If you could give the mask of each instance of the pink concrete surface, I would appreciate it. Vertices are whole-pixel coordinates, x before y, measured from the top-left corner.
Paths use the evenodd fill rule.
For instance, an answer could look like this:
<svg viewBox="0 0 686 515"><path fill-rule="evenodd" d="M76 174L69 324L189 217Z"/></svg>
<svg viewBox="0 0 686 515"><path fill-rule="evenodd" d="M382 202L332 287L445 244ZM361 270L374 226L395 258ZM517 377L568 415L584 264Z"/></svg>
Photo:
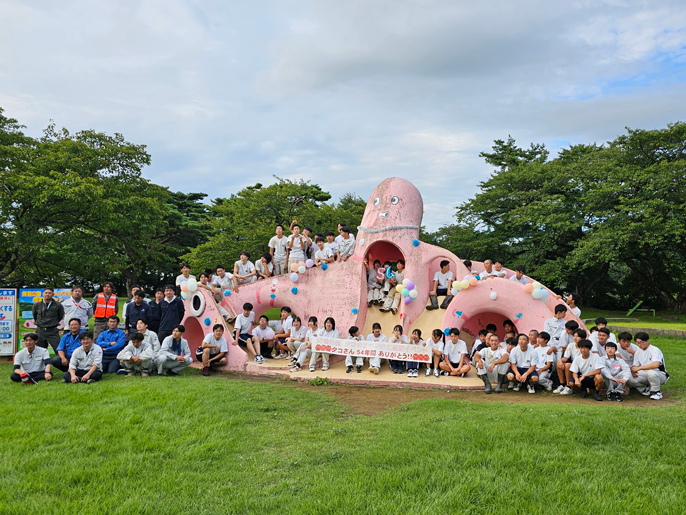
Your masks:
<svg viewBox="0 0 686 515"><path fill-rule="evenodd" d="M241 313L243 303L252 303L256 317L274 307L289 306L307 325L307 319L314 314L322 326L326 317L332 316L341 335L345 337L350 326L364 327L367 314L367 290L364 260L396 261L401 258L406 262L405 277L415 283L420 296L409 304L400 301L399 319L407 334L409 327L425 310L435 274L442 259L447 259L456 279L460 280L469 272L458 257L444 249L419 241L419 234L423 213L423 200L417 188L406 179L388 178L381 182L370 195L361 224L358 228L354 252L348 261L331 263L326 271L314 267L299 275L298 280L293 283L288 274L242 286L238 291L224 296L222 304L232 306L236 313ZM489 279L456 294L443 319L443 328L458 327L473 335L491 321L501 328L504 318L515 320L519 331L526 332L532 328L542 330L545 319L550 318L556 304L561 303L552 292L546 301L537 300L524 290L524 286L508 279ZM229 347L227 370L242 372L253 369L251 358L239 347L232 344L232 327L225 324L211 295L206 291L198 291L186 302L186 315L182 323L186 326L186 337L193 353L215 323L223 323ZM473 261L473 268L482 272L483 263ZM569 310L567 319L574 319L584 326ZM495 301L490 299L491 290L499 296ZM458 318L455 311L462 311L462 316ZM332 363L343 358L332 357ZM514 273L508 269L508 277Z"/></svg>

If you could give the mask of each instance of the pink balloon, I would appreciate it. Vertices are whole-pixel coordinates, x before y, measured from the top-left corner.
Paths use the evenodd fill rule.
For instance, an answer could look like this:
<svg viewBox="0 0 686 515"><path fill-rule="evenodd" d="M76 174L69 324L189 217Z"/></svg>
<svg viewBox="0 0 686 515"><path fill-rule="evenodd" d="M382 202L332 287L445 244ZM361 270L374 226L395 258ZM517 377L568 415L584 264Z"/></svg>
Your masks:
<svg viewBox="0 0 686 515"><path fill-rule="evenodd" d="M415 288L415 284L411 281L410 281L405 285L408 290L413 290Z"/></svg>
<svg viewBox="0 0 686 515"><path fill-rule="evenodd" d="M409 296L405 297L404 296L404 301L407 305L408 304L414 300Z"/></svg>

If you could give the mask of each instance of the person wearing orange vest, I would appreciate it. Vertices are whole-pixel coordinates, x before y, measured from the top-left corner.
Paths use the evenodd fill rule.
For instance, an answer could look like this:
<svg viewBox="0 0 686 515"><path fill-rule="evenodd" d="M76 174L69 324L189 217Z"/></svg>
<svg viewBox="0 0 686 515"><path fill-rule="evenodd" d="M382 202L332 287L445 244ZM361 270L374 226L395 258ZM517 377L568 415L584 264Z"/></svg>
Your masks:
<svg viewBox="0 0 686 515"><path fill-rule="evenodd" d="M119 307L118 302L118 297L113 292L114 286L111 282L107 281L103 284L103 292L97 294L93 300L94 314L94 340L97 340L99 334L107 329L107 322L110 316L118 314Z"/></svg>

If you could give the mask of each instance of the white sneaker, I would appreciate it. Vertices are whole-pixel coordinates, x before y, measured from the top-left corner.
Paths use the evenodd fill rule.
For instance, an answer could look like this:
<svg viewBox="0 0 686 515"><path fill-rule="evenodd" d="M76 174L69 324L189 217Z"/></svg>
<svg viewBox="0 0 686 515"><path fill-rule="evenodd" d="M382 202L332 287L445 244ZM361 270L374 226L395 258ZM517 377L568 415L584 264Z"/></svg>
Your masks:
<svg viewBox="0 0 686 515"><path fill-rule="evenodd" d="M416 369L414 371L414 377L417 378L419 377L419 371L420 370Z"/></svg>
<svg viewBox="0 0 686 515"><path fill-rule="evenodd" d="M562 395L569 395L573 394L573 390L570 388L566 386L565 386L563 390L559 393Z"/></svg>
<svg viewBox="0 0 686 515"><path fill-rule="evenodd" d="M552 392L555 394L561 394L565 387L563 386L565 385L560 385ZM552 389L552 386L551 387Z"/></svg>
<svg viewBox="0 0 686 515"><path fill-rule="evenodd" d="M506 388L511 389L513 389L515 385L514 386L514 382L510 381L508 383L508 387ZM516 391L518 391L517 389Z"/></svg>
<svg viewBox="0 0 686 515"><path fill-rule="evenodd" d="M413 371L411 370L409 370L407 374L408 377L414 377Z"/></svg>
<svg viewBox="0 0 686 515"><path fill-rule="evenodd" d="M255 355L254 360L255 363L260 364L261 364L261 361L259 356L257 355Z"/></svg>
<svg viewBox="0 0 686 515"><path fill-rule="evenodd" d="M433 372L434 377L438 378L440 374L438 369L434 369L434 374Z"/></svg>
<svg viewBox="0 0 686 515"><path fill-rule="evenodd" d="M651 394L650 387L648 386L640 393L645 396L650 396Z"/></svg>
<svg viewBox="0 0 686 515"><path fill-rule="evenodd" d="M377 374L379 373L379 369L375 367L370 367L369 371L376 375Z"/></svg>
<svg viewBox="0 0 686 515"><path fill-rule="evenodd" d="M328 365L324 365L322 368L322 372L324 372L328 370L329 368L329 366Z"/></svg>
<svg viewBox="0 0 686 515"><path fill-rule="evenodd" d="M548 392L552 391L552 383L548 383L548 384L545 388Z"/></svg>
<svg viewBox="0 0 686 515"><path fill-rule="evenodd" d="M529 384L527 386L528 393L531 394L535 394L535 389L533 385Z"/></svg>
<svg viewBox="0 0 686 515"><path fill-rule="evenodd" d="M431 375L431 369L429 368L427 368L425 375L425 377L430 377Z"/></svg>
<svg viewBox="0 0 686 515"><path fill-rule="evenodd" d="M312 365L309 367L309 371L311 372L315 372L315 367L316 366Z"/></svg>
<svg viewBox="0 0 686 515"><path fill-rule="evenodd" d="M513 391L518 392L520 390L521 384L521 383L517 382L519 383L514 384L513 389Z"/></svg>
<svg viewBox="0 0 686 515"><path fill-rule="evenodd" d="M662 395L661 391L656 391L658 392L654 392L650 397L651 399L656 400L660 400L662 399Z"/></svg>

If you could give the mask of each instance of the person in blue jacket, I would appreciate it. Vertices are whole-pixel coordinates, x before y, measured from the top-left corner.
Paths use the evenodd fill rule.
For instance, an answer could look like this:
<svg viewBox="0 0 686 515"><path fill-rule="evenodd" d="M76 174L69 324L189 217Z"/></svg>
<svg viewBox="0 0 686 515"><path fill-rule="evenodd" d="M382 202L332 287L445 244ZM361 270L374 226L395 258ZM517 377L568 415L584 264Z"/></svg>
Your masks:
<svg viewBox="0 0 686 515"><path fill-rule="evenodd" d="M161 316L158 334L159 342L163 342L166 337L171 335L174 328L180 324L185 314L185 309L183 300L179 297L175 297L175 287L172 285L166 285L164 290L165 298L160 302L161 310Z"/></svg>
<svg viewBox="0 0 686 515"><path fill-rule="evenodd" d="M108 318L107 325L108 329L100 334L95 343L103 349L102 369L103 373L117 373L121 368L120 362L117 358L118 353L126 346L126 339L125 332L118 328L120 320L118 316L113 315Z"/></svg>
<svg viewBox="0 0 686 515"><path fill-rule="evenodd" d="M63 335L56 350L57 355L52 358L51 363L52 366L64 372L68 371L70 359L73 351L81 346L81 342L79 338L80 333L84 332L81 326L81 320L78 318L72 318L69 322L69 331Z"/></svg>

